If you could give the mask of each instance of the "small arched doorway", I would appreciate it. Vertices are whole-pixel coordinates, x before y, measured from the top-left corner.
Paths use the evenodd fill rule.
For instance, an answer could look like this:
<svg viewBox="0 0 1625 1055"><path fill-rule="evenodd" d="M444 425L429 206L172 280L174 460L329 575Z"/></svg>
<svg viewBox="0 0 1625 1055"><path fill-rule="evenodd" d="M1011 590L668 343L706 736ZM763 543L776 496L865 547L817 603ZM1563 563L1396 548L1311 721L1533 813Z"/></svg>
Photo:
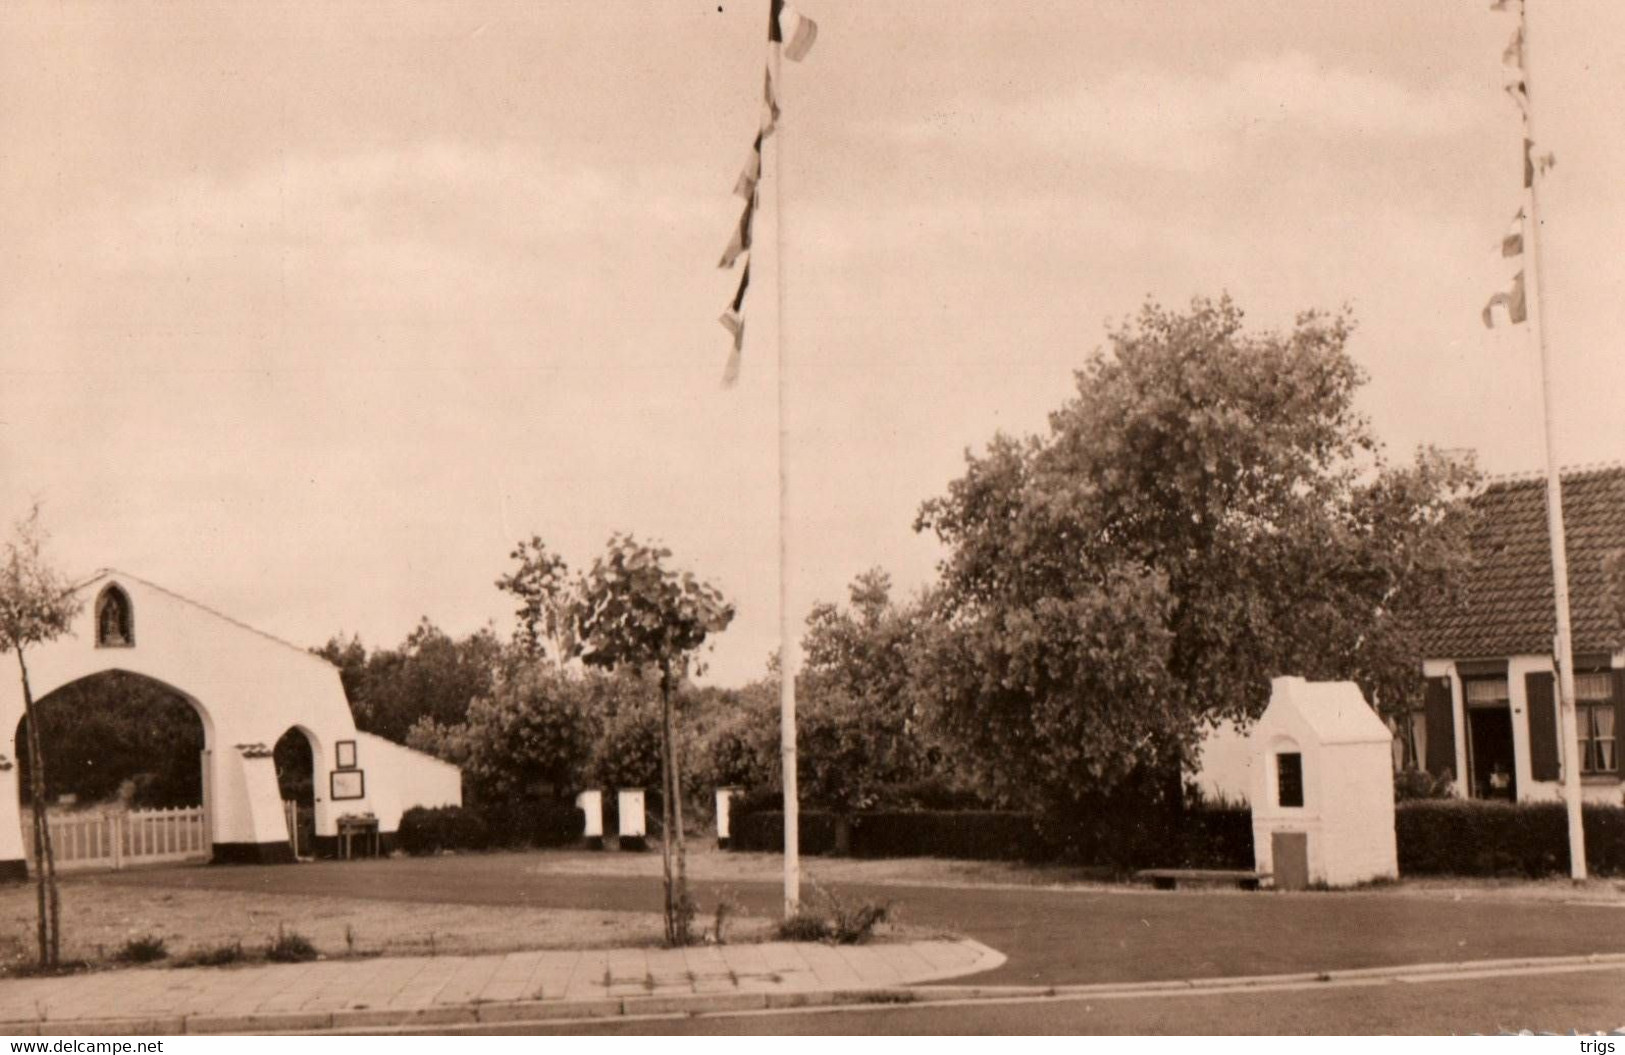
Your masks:
<svg viewBox="0 0 1625 1055"><path fill-rule="evenodd" d="M196 701L159 680L121 670L109 670L77 679L46 694L34 703L44 764L45 796L59 868L115 867L141 859L208 859L210 849L207 784L208 729ZM18 765L18 796L23 841L27 857L34 857L32 821L32 758L29 746L29 719L25 714L15 728L13 746Z"/></svg>
<svg viewBox="0 0 1625 1055"><path fill-rule="evenodd" d="M315 803L315 749L311 737L296 725L283 733L274 746L273 753L279 791L289 823L289 835L296 857L311 858L315 856L316 834Z"/></svg>

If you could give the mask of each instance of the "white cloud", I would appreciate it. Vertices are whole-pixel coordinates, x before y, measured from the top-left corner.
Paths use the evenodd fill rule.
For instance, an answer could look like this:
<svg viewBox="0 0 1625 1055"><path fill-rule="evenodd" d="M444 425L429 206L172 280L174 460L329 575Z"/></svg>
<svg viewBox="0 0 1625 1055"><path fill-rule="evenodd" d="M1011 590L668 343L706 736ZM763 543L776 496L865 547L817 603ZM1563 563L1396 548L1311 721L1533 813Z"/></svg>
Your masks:
<svg viewBox="0 0 1625 1055"><path fill-rule="evenodd" d="M1015 145L1183 172L1203 172L1225 163L1253 141L1284 134L1347 138L1399 137L1413 139L1445 134L1476 122L1484 109L1463 88L1447 86L1419 91L1375 74L1332 67L1299 52L1239 61L1218 77L1138 67L1049 96L993 108L984 106L941 113L904 127L902 136L920 145L956 141L979 150Z"/></svg>

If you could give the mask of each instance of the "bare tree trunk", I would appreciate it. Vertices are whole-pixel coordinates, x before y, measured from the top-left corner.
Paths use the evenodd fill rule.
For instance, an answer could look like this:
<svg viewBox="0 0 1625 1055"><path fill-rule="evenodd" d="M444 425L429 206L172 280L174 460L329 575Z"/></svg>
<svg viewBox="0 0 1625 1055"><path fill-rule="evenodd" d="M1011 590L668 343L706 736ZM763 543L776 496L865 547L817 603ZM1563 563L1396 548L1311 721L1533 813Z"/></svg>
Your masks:
<svg viewBox="0 0 1625 1055"><path fill-rule="evenodd" d="M46 803L44 765L37 719L23 650L19 645L17 652L29 733L30 771L30 796L34 816L39 919L38 929L40 962L42 966L54 965L60 961L60 904L54 865L54 851L49 827Z"/></svg>
<svg viewBox="0 0 1625 1055"><path fill-rule="evenodd" d="M30 743L29 752L31 779L29 792L32 823L34 876L37 894L37 941L39 966L47 966L49 947L47 893L44 866L44 836L42 832L45 822L39 796L32 784L32 774L37 763L37 756Z"/></svg>

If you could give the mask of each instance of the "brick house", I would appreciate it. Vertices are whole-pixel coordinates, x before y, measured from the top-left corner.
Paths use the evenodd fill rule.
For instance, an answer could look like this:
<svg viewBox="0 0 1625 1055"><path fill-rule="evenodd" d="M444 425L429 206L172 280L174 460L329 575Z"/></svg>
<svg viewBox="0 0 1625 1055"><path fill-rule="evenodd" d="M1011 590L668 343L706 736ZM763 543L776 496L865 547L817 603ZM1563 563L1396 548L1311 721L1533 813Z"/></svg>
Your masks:
<svg viewBox="0 0 1625 1055"><path fill-rule="evenodd" d="M1560 797L1561 768L1553 657L1555 619L1543 476L1494 480L1472 501L1480 517L1473 537L1476 565L1467 575L1461 597L1429 614L1423 631L1425 692L1423 707L1412 713L1399 741L1400 762L1454 778L1458 795L1532 802ZM1625 727L1625 631L1621 628L1611 563L1625 552L1625 465L1565 471L1562 479L1569 572L1581 776L1585 801L1621 802L1619 734Z"/></svg>

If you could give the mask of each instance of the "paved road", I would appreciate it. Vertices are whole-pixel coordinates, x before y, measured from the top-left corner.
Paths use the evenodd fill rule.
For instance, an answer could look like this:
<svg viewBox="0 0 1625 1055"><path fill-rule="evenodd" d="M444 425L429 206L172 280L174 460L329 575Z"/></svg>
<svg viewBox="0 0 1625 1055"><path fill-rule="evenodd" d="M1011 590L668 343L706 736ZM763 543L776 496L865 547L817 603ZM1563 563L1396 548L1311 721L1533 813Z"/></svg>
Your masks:
<svg viewBox="0 0 1625 1055"><path fill-rule="evenodd" d="M968 934L1009 955L1006 966L976 978L990 984L1059 984L1251 975L1405 964L1625 951L1625 907L1508 900L1453 900L1385 892L1305 893L1090 891L878 886L842 886L841 897L892 900L907 923ZM658 912L661 892L658 879L545 875L530 870L536 855L493 854L280 866L212 867L122 872L79 880L148 886L226 889L393 900ZM703 883L694 884L703 913L726 886L754 913L777 913L780 895L775 883Z"/></svg>
<svg viewBox="0 0 1625 1055"><path fill-rule="evenodd" d="M1491 1034L1504 1030L1605 1032L1625 1027L1625 972L1616 969L1583 973L1419 984L1388 982L1369 986L1192 997L1181 995L1119 999L1049 999L1041 1001L840 1008L819 1012L789 1012L473 1028L465 1032L516 1035L563 1033L596 1035L724 1034L834 1035L1075 1034L1227 1035L1248 1034L1321 1035L1366 1034L1435 1035Z"/></svg>

